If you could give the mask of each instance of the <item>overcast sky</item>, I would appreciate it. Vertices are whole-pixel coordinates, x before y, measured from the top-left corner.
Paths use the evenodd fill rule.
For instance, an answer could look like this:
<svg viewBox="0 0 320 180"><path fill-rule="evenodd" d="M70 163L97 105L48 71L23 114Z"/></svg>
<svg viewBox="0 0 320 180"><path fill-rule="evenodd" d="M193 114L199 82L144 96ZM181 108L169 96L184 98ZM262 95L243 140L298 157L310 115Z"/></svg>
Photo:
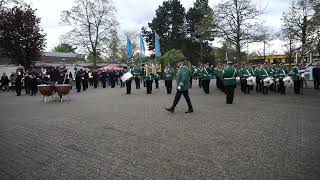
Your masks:
<svg viewBox="0 0 320 180"><path fill-rule="evenodd" d="M155 14L155 10L162 4L163 0L114 0L114 4L117 9L118 19L120 26L119 32L132 31L139 31L142 26L147 26L147 23L151 21ZM74 1L72 0L29 0L33 7L37 9L37 13L41 18L41 25L47 35L47 46L46 50L49 51L60 42L61 35L67 32L68 28L60 24L60 17L61 11L66 10L71 8ZM259 9L264 9L266 13L262 16L266 25L272 27L275 31L279 31L281 27L281 23L280 19L283 12L287 10L291 0L253 0ZM269 51L275 50L278 51L283 47L276 41L271 43ZM188 9L192 6L195 0L180 0L184 7ZM249 48L250 51L256 51L262 48L256 45L251 45ZM211 7L223 0L209 0L210 5ZM219 47L219 42L215 42L214 45Z"/></svg>

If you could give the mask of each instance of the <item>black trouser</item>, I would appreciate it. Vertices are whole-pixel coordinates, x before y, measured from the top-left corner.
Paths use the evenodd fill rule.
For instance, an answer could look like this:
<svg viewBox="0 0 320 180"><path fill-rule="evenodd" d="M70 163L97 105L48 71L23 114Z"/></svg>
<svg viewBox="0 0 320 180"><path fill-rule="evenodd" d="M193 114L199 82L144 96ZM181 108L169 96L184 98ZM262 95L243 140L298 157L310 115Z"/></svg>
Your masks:
<svg viewBox="0 0 320 180"><path fill-rule="evenodd" d="M110 80L111 84L111 88L115 88L115 82L116 84L115 80Z"/></svg>
<svg viewBox="0 0 320 180"><path fill-rule="evenodd" d="M172 88L172 80L165 80L165 85L167 90L167 94L171 94Z"/></svg>
<svg viewBox="0 0 320 180"><path fill-rule="evenodd" d="M157 90L159 87L159 78L155 78L155 84Z"/></svg>
<svg viewBox="0 0 320 180"><path fill-rule="evenodd" d="M81 92L81 80L76 80L76 86L77 92Z"/></svg>
<svg viewBox="0 0 320 180"><path fill-rule="evenodd" d="M261 92L262 88L262 83L260 78L256 78L256 92Z"/></svg>
<svg viewBox="0 0 320 180"><path fill-rule="evenodd" d="M30 94L31 91L30 82L31 81L27 80L25 82L25 88L26 94Z"/></svg>
<svg viewBox="0 0 320 180"><path fill-rule="evenodd" d="M146 82L147 81L143 80L143 86L146 87Z"/></svg>
<svg viewBox="0 0 320 180"><path fill-rule="evenodd" d="M97 88L98 86L98 80L96 78L94 81L93 79L93 84L94 88Z"/></svg>
<svg viewBox="0 0 320 180"><path fill-rule="evenodd" d="M36 82L33 82L31 85L31 96L35 95L33 96L35 96L37 92L37 86Z"/></svg>
<svg viewBox="0 0 320 180"><path fill-rule="evenodd" d="M209 94L209 90L210 92L209 88L210 84L210 80L202 80L202 85L203 89L206 94Z"/></svg>
<svg viewBox="0 0 320 180"><path fill-rule="evenodd" d="M264 83L264 81L262 81L262 93L264 94L268 94L269 86L265 86Z"/></svg>
<svg viewBox="0 0 320 180"><path fill-rule="evenodd" d="M314 89L319 89L320 85L320 78L315 78L314 81Z"/></svg>
<svg viewBox="0 0 320 180"><path fill-rule="evenodd" d="M285 94L286 92L286 88L284 84L283 78L279 78L278 88L278 92L281 94Z"/></svg>
<svg viewBox="0 0 320 180"><path fill-rule="evenodd" d="M200 77L199 79L199 86L201 89L202 85L202 81L201 83L202 79Z"/></svg>
<svg viewBox="0 0 320 180"><path fill-rule="evenodd" d="M274 78L274 84L272 84L272 92L273 90L276 94L277 92L277 86L278 88L276 78Z"/></svg>
<svg viewBox="0 0 320 180"><path fill-rule="evenodd" d="M191 75L189 80L190 84L190 88L192 88L193 77L192 79Z"/></svg>
<svg viewBox="0 0 320 180"><path fill-rule="evenodd" d="M105 88L106 88L106 80L102 80L102 87Z"/></svg>
<svg viewBox="0 0 320 180"><path fill-rule="evenodd" d="M123 88L124 86L124 82L123 84L122 80L120 80L120 88Z"/></svg>
<svg viewBox="0 0 320 180"><path fill-rule="evenodd" d="M17 96L21 96L21 85L16 85L15 87Z"/></svg>
<svg viewBox="0 0 320 180"><path fill-rule="evenodd" d="M294 83L294 93L296 94L300 94L301 82L300 80L295 80Z"/></svg>
<svg viewBox="0 0 320 180"><path fill-rule="evenodd" d="M246 86L245 88L246 84L246 79L244 78L240 78L241 90L243 93L247 93L245 91Z"/></svg>
<svg viewBox="0 0 320 180"><path fill-rule="evenodd" d="M152 85L153 81L151 80L146 80L146 82L147 94L151 94L152 92Z"/></svg>
<svg viewBox="0 0 320 180"><path fill-rule="evenodd" d="M127 89L126 93L128 94L131 94L131 86L132 80L128 80L125 84L126 84L126 91Z"/></svg>
<svg viewBox="0 0 320 180"><path fill-rule="evenodd" d="M83 91L87 91L86 90L88 87L88 82L85 78L84 80L82 80Z"/></svg>
<svg viewBox="0 0 320 180"><path fill-rule="evenodd" d="M189 110L193 110L193 109L189 95L188 90L182 91L180 91L178 90L175 97L173 104L171 108L174 109L175 109L175 108L177 105L180 99L182 94L183 94L183 97L184 95L186 101L188 105Z"/></svg>
<svg viewBox="0 0 320 180"><path fill-rule="evenodd" d="M246 94L250 94L251 86L247 84L247 81L244 77L243 82L243 92Z"/></svg>
<svg viewBox="0 0 320 180"><path fill-rule="evenodd" d="M94 82L92 78L90 78L89 81L90 86L92 87L94 84Z"/></svg>
<svg viewBox="0 0 320 180"><path fill-rule="evenodd" d="M140 89L140 79L137 77L135 77L135 79L136 89Z"/></svg>
<svg viewBox="0 0 320 180"><path fill-rule="evenodd" d="M224 90L226 94L226 104L231 104L233 103L234 95L235 86L233 85L225 85L224 88Z"/></svg>

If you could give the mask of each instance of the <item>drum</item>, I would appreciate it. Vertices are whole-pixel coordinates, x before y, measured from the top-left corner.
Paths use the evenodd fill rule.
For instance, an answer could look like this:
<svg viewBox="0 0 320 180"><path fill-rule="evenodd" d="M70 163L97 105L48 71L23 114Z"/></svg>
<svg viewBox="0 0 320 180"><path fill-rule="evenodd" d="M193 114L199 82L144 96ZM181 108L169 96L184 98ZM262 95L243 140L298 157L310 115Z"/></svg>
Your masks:
<svg viewBox="0 0 320 180"><path fill-rule="evenodd" d="M286 86L290 86L293 82L292 78L290 76L286 76L288 77L283 78L284 85Z"/></svg>
<svg viewBox="0 0 320 180"><path fill-rule="evenodd" d="M53 95L55 90L53 86L48 85L44 84L40 85L38 85L39 92L44 96L51 96Z"/></svg>
<svg viewBox="0 0 320 180"><path fill-rule="evenodd" d="M255 84L256 80L256 78L252 76L249 77L245 80L247 81L247 85L251 86Z"/></svg>
<svg viewBox="0 0 320 180"><path fill-rule="evenodd" d="M263 80L264 84L264 86L271 86L274 82L272 78L270 77L268 77Z"/></svg>
<svg viewBox="0 0 320 180"><path fill-rule="evenodd" d="M55 88L56 92L60 95L65 95L69 94L69 93L71 89L71 88L70 84L58 84L54 86L56 87Z"/></svg>
<svg viewBox="0 0 320 180"><path fill-rule="evenodd" d="M133 78L133 76L131 72L129 72L125 73L121 78L121 81L124 82L125 82Z"/></svg>

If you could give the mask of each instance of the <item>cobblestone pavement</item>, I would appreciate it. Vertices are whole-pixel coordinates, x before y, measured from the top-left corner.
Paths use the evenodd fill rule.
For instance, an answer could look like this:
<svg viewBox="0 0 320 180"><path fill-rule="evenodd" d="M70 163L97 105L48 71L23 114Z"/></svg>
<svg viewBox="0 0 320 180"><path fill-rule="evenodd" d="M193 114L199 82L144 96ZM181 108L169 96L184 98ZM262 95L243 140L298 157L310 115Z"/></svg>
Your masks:
<svg viewBox="0 0 320 180"><path fill-rule="evenodd" d="M149 179L242 179L246 180L267 179L288 179L315 180L320 179L320 92L312 89L306 89L303 95L293 95L292 89L286 96L272 93L265 95L253 93L249 95L241 94L237 88L234 105L225 105L225 96L215 88L212 81L211 94L205 95L196 85L190 92L191 99L195 110L194 114L184 114L187 107L183 97L173 115L163 109L171 105L174 95L166 95L163 83L159 89L153 90L153 95L145 95L145 89L137 90L133 88L133 94L125 95L125 89L94 89L78 94L72 92L70 99L62 103L54 102L45 103L41 102L41 96L33 97L28 96L16 97L14 93L0 93L0 180L13 179L21 180L48 179Z"/></svg>

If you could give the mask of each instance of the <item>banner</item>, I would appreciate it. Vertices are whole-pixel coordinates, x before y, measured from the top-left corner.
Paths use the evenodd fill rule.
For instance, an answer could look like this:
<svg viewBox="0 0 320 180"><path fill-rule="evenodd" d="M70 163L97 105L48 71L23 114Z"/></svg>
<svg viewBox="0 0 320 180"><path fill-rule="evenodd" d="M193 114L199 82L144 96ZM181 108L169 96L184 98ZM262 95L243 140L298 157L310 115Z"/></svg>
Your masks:
<svg viewBox="0 0 320 180"><path fill-rule="evenodd" d="M133 45L131 40L127 35L127 49L128 57L128 61L131 61L133 57Z"/></svg>
<svg viewBox="0 0 320 180"><path fill-rule="evenodd" d="M160 39L159 35L155 32L155 56L156 58L161 56L160 43Z"/></svg>
<svg viewBox="0 0 320 180"><path fill-rule="evenodd" d="M144 40L142 34L140 34L140 50L141 58L144 58L145 56L145 49Z"/></svg>

